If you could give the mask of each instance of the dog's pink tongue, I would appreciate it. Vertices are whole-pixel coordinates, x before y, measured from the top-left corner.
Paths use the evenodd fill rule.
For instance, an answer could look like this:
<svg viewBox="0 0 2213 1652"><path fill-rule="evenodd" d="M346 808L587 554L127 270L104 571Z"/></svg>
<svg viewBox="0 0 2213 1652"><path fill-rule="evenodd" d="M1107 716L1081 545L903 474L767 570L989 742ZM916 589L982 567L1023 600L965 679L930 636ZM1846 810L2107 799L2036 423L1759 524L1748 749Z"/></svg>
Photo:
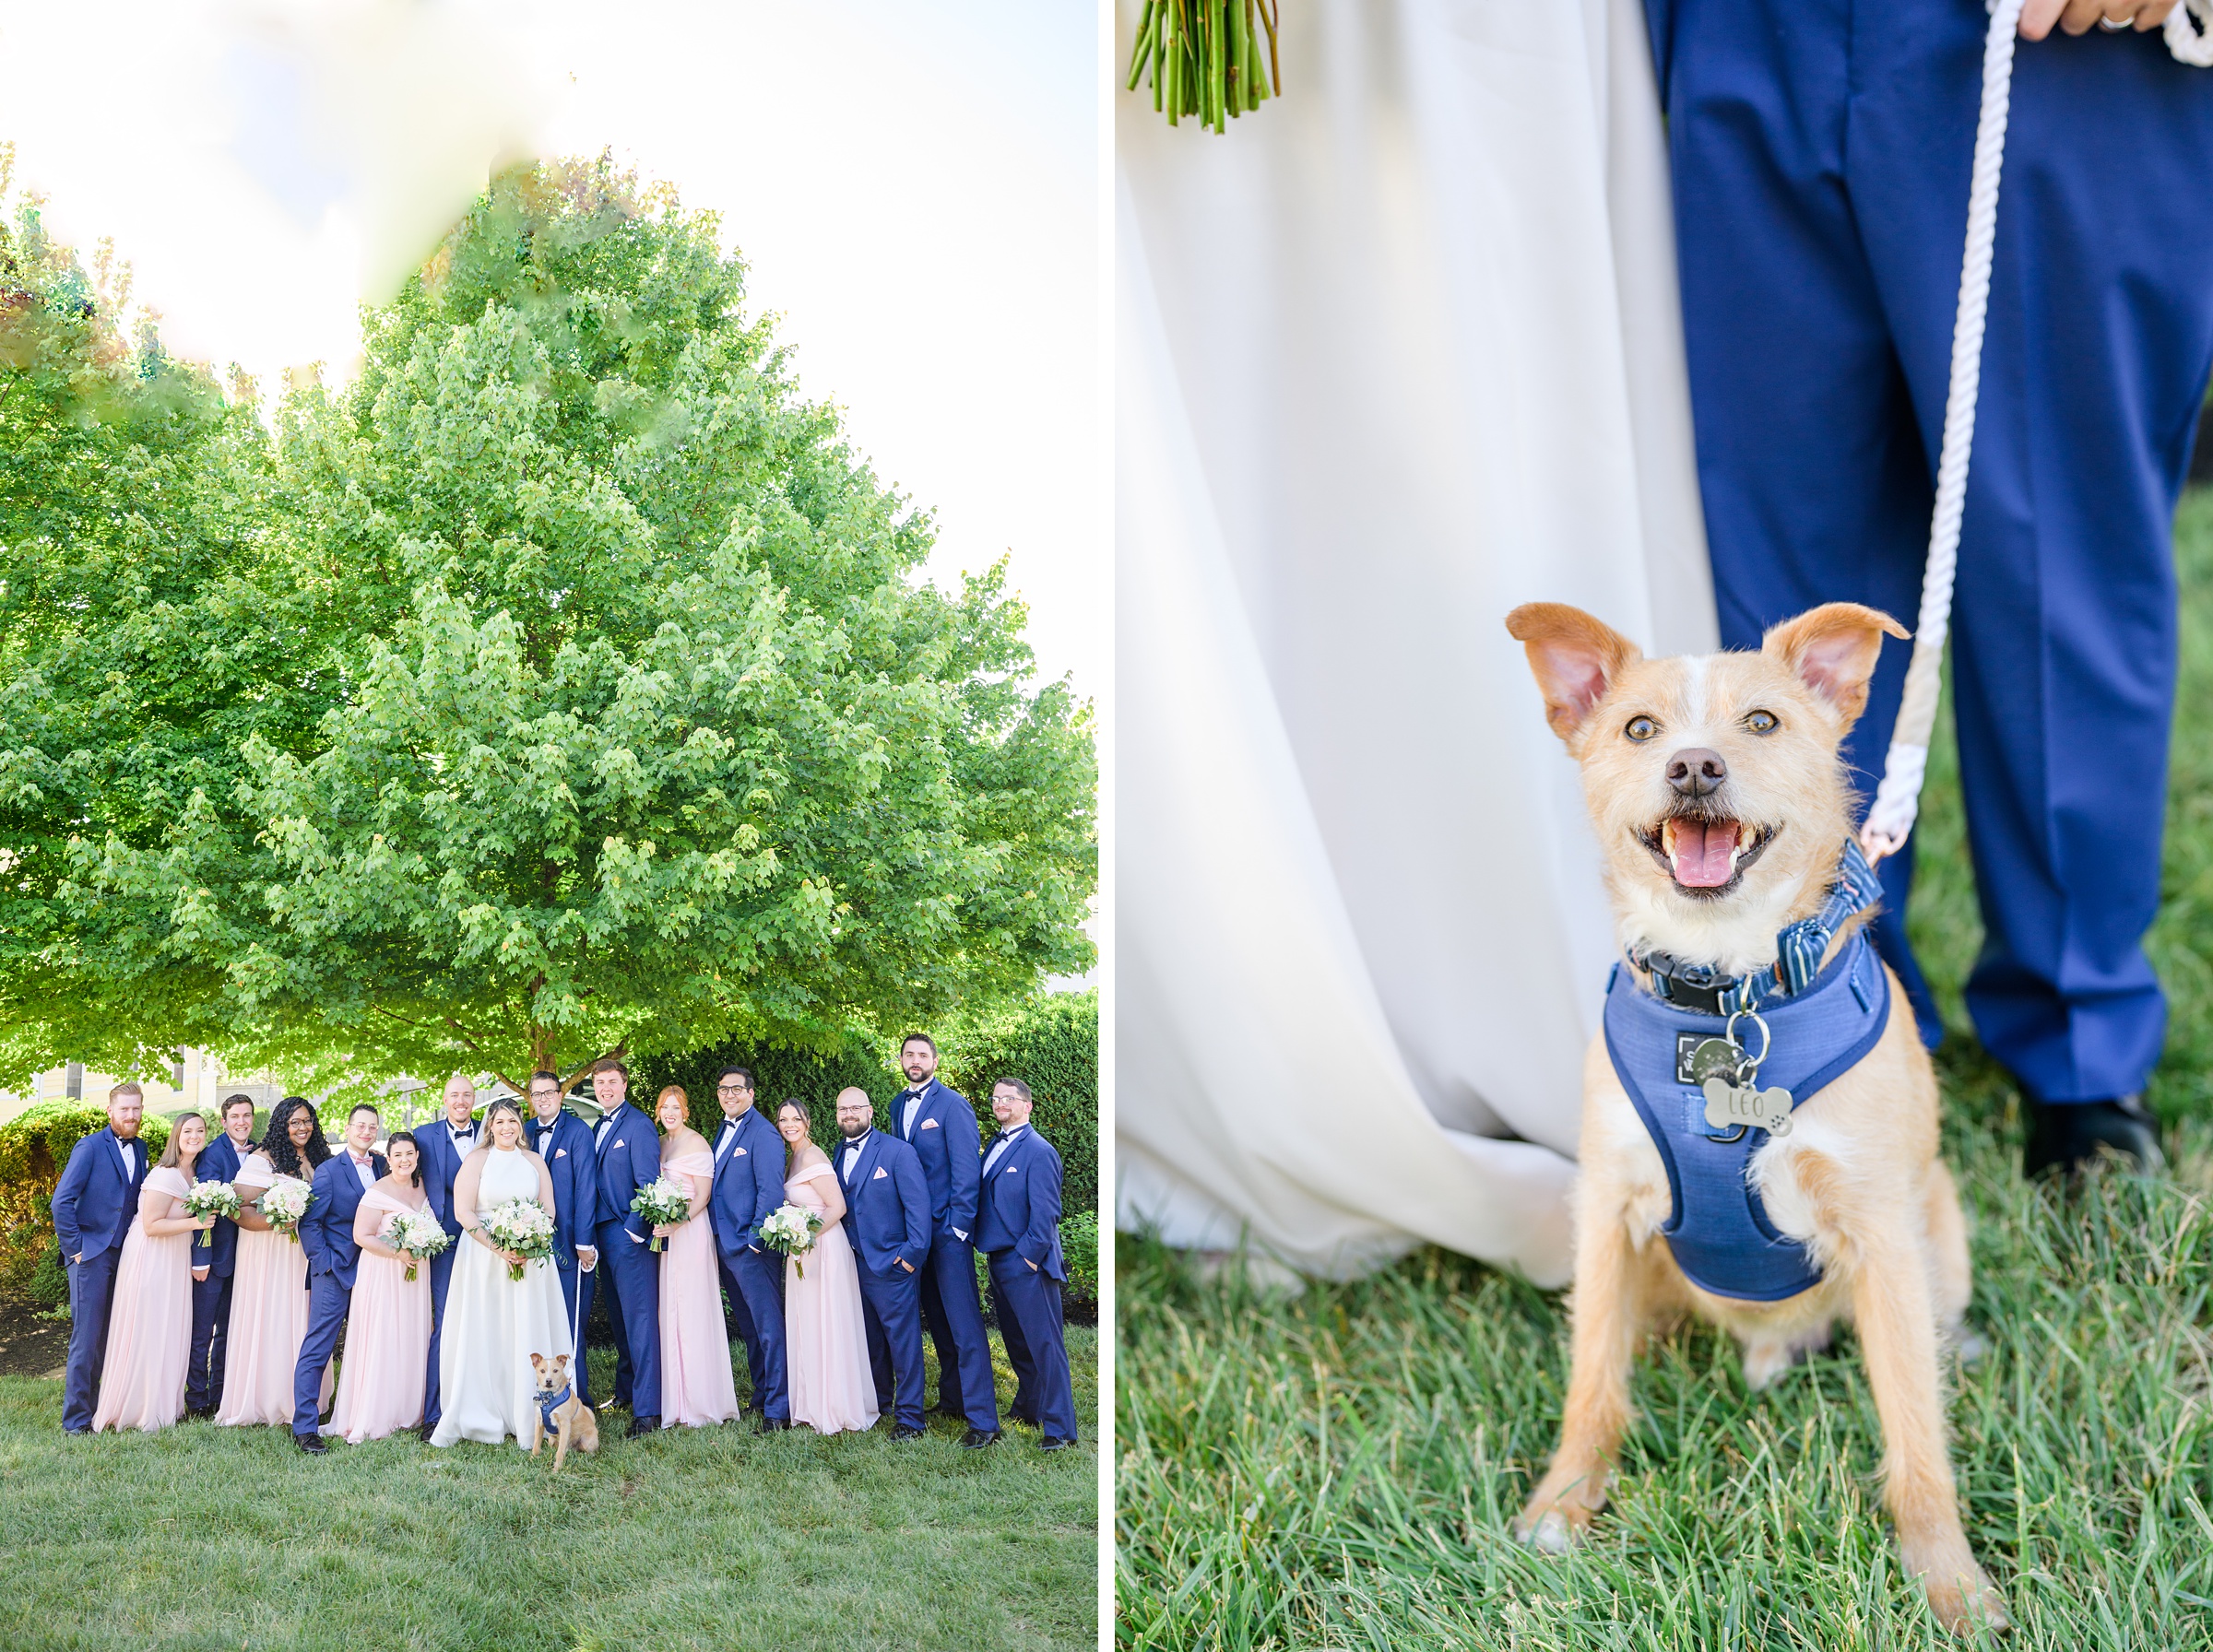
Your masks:
<svg viewBox="0 0 2213 1652"><path fill-rule="evenodd" d="M1705 822L1686 820L1676 821L1674 828L1673 860L1674 876L1686 888L1717 888L1726 883L1732 873L1732 854L1738 841L1739 826L1734 821Z"/></svg>

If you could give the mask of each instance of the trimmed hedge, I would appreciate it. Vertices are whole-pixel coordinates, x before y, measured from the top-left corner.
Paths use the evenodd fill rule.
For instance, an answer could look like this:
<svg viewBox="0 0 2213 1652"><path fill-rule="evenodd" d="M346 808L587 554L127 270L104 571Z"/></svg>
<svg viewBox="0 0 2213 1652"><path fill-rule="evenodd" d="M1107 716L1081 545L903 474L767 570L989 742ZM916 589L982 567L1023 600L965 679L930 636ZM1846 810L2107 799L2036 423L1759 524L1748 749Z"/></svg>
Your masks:
<svg viewBox="0 0 2213 1652"><path fill-rule="evenodd" d="M78 1099L54 1099L38 1103L0 1127L0 1292L11 1295L40 1294L35 1288L42 1261L58 1255L48 1203L70 1152L78 1140L106 1125L106 1111L102 1103ZM172 1120L149 1112L143 1119L140 1134L152 1160L158 1160L166 1144Z"/></svg>

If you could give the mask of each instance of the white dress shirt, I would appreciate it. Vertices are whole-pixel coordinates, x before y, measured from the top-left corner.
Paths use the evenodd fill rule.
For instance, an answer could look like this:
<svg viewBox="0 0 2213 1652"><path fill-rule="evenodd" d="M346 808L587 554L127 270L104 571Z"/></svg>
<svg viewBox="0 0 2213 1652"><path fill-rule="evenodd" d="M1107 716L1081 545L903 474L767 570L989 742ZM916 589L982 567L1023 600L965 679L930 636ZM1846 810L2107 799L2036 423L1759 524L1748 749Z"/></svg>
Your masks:
<svg viewBox="0 0 2213 1652"><path fill-rule="evenodd" d="M373 1162L369 1158L352 1153L349 1150L349 1156L361 1178L362 1188L366 1190L373 1186L375 1177Z"/></svg>
<svg viewBox="0 0 2213 1652"><path fill-rule="evenodd" d="M839 1171L841 1180L849 1179L862 1147L867 1139L867 1134L849 1141L845 1150L846 1156Z"/></svg>
<svg viewBox="0 0 2213 1652"><path fill-rule="evenodd" d="M1012 1127L989 1150L983 1165L983 1174L988 1174L1012 1145L1029 1127L1026 1124Z"/></svg>
<svg viewBox="0 0 2213 1652"><path fill-rule="evenodd" d="M126 1180L136 1178L137 1166L134 1152L136 1144L136 1138L128 1140L116 1137L116 1144L123 1161Z"/></svg>
<svg viewBox="0 0 2213 1652"><path fill-rule="evenodd" d="M713 1152L714 1161L718 1165L722 1162L728 1148L734 1142L739 1123L736 1118L726 1118L722 1129L719 1133Z"/></svg>

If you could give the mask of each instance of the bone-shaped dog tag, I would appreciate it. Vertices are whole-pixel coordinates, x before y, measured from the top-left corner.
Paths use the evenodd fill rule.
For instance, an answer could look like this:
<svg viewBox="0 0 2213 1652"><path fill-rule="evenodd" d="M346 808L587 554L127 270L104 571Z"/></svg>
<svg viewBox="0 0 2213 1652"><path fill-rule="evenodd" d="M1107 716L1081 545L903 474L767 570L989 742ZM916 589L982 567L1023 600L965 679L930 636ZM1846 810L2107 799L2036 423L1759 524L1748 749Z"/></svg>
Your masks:
<svg viewBox="0 0 2213 1652"><path fill-rule="evenodd" d="M1751 1086L1740 1086L1717 1074L1705 1080L1700 1089L1706 1100L1705 1119L1715 1132L1757 1127L1776 1136L1788 1135L1793 1126L1793 1098L1788 1091L1776 1086L1762 1091Z"/></svg>

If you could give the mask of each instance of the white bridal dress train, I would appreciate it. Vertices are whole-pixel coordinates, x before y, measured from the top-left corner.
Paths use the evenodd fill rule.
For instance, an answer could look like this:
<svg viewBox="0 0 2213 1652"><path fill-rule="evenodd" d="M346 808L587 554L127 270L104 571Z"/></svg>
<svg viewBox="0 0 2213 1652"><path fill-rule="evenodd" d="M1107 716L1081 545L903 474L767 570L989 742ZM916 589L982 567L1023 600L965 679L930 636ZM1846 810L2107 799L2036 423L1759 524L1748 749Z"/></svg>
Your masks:
<svg viewBox="0 0 2213 1652"><path fill-rule="evenodd" d="M510 1436L525 1442L536 1403L531 1353L552 1356L574 1351L566 1308L555 1267L544 1258L526 1262L521 1281L510 1280L507 1263L467 1233L456 1240L440 1350L441 1417L430 1443L444 1447L464 1438L493 1444ZM535 1199L538 1191L538 1159L526 1150L491 1150L478 1189L478 1219L510 1198Z"/></svg>
<svg viewBox="0 0 2213 1652"><path fill-rule="evenodd" d="M1565 1281L1582 1051L1596 1024L1613 940L1579 786L1502 618L1529 599L1579 604L1657 652L1711 648L1716 633L1696 486L1661 125L1638 0L1314 0L1283 8L1284 95L1216 136L1154 115L1147 94L1118 94L1116 1058L1118 1221L1190 1247L1253 1246L1310 1272L1346 1275L1431 1241L1553 1284ZM1138 6L1119 0L1125 54Z"/></svg>

